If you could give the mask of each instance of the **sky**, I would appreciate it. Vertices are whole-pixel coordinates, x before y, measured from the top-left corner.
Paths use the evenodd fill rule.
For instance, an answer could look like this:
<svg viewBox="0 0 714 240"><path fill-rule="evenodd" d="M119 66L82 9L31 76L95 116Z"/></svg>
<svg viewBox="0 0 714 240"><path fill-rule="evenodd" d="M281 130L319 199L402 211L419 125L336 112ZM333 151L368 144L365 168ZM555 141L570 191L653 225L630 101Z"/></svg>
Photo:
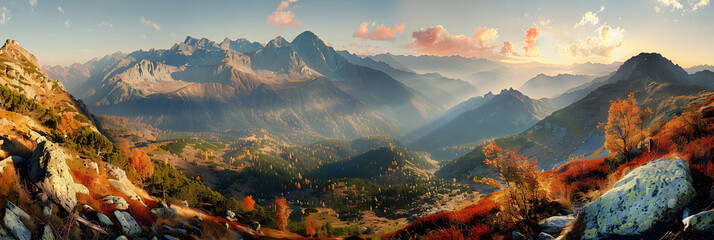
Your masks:
<svg viewBox="0 0 714 240"><path fill-rule="evenodd" d="M546 1L402 0L208 0L204 1L186 0L89 0L0 0L0 38L11 38L36 55L42 65L67 65L118 52L129 52L141 49L165 49L189 36L204 37L219 42L226 38L243 38L264 43L279 35L291 40L303 31L312 31L338 50L343 49L362 55L370 55L388 52L395 54L478 57L507 62L538 62L558 64L568 64L589 62L608 63L625 60L641 52L657 52L685 67L703 64L714 65L714 9L709 0L634 0Z"/></svg>

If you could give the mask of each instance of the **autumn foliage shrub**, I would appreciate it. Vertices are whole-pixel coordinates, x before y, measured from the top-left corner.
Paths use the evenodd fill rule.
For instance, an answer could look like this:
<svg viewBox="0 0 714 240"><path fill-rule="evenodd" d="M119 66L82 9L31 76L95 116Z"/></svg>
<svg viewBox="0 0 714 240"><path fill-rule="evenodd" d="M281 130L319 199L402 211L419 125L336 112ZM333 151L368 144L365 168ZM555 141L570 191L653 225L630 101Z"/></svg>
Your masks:
<svg viewBox="0 0 714 240"><path fill-rule="evenodd" d="M422 236L427 235L432 239L463 239L464 236L471 236L466 239L477 239L475 235L484 236L490 234L487 219L492 215L499 211L499 207L494 201L488 200L480 200L477 204L471 205L461 210L444 212L416 219L411 224L397 231L382 236L383 239L412 239L413 236ZM461 237L459 238L445 238L447 237ZM430 234L435 231L439 233ZM472 228L477 226L477 229Z"/></svg>
<svg viewBox="0 0 714 240"><path fill-rule="evenodd" d="M289 213L288 212L288 207L286 198L282 197L275 199L275 220L277 225L280 230L285 230L287 226L288 222Z"/></svg>
<svg viewBox="0 0 714 240"><path fill-rule="evenodd" d="M133 149L131 158L129 160L129 165L134 171L140 177L142 181L151 178L154 172L154 166L150 158L146 153L141 150L137 149Z"/></svg>
<svg viewBox="0 0 714 240"><path fill-rule="evenodd" d="M247 211L252 211L255 209L254 204L255 206L255 202L251 195L244 197L242 200L243 209Z"/></svg>

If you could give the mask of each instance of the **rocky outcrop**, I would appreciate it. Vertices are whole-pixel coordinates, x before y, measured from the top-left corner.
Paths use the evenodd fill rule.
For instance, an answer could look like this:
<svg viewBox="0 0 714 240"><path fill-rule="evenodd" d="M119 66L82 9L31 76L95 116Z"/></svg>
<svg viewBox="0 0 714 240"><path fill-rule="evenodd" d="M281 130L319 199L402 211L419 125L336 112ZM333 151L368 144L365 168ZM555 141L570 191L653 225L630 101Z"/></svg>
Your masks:
<svg viewBox="0 0 714 240"><path fill-rule="evenodd" d="M3 223L15 237L16 239L21 240L31 240L31 233L29 229L24 225L20 219L14 212L7 208L5 210L5 214L3 218Z"/></svg>
<svg viewBox="0 0 714 240"><path fill-rule="evenodd" d="M109 217L104 214L100 213L97 213L97 218L99 221L101 223L106 226L110 226L114 224L109 218Z"/></svg>
<svg viewBox="0 0 714 240"><path fill-rule="evenodd" d="M90 193L89 189L85 186L82 184L78 183L74 183L73 186L77 194L85 194L89 195Z"/></svg>
<svg viewBox="0 0 714 240"><path fill-rule="evenodd" d="M539 221L539 225L542 231L549 234L557 234L561 233L563 229L567 226L569 222L570 222L575 218L572 216L555 216Z"/></svg>
<svg viewBox="0 0 714 240"><path fill-rule="evenodd" d="M692 183L692 179L689 164L685 161L678 158L672 159L663 158L653 161L634 170L627 174L608 191L591 204L584 207L582 212L586 226L582 239L598 239L607 238L647 236L661 224L667 223L680 215L683 208L695 197L696 193Z"/></svg>
<svg viewBox="0 0 714 240"><path fill-rule="evenodd" d="M705 211L685 218L682 222L685 225L685 229L689 229L702 232L705 231L714 231L714 208L713 210Z"/></svg>
<svg viewBox="0 0 714 240"><path fill-rule="evenodd" d="M32 156L29 160L27 164L30 180L41 189L59 206L69 213L77 203L76 192L74 186L74 181L65 160L73 158L55 144L43 138L39 138L39 143Z"/></svg>
<svg viewBox="0 0 714 240"><path fill-rule="evenodd" d="M126 212L120 211L116 210L118 211L114 211L114 214L120 224L122 228L122 232L127 235L130 236L136 235L140 233L141 233L141 228L130 214Z"/></svg>

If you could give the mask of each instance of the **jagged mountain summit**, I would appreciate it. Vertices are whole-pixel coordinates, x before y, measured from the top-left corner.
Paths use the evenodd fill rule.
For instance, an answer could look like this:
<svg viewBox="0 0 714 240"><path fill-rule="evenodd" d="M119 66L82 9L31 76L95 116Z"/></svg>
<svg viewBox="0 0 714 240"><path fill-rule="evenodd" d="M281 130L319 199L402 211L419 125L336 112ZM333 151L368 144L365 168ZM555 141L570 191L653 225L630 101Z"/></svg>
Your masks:
<svg viewBox="0 0 714 240"><path fill-rule="evenodd" d="M241 39L234 41L226 39L220 44L209 40L189 37L167 49L145 51L141 50L126 54L117 54L72 67L57 72L59 77L67 76L66 82L75 82L67 72L78 71L87 79L75 88L75 93L84 100L93 112L123 116L166 129L185 131L209 131L221 129L264 129L302 133L327 137L348 138L377 134L401 135L407 130L430 121L443 111L445 105L436 103L428 96L396 80L387 73L364 66L353 64L309 30L297 36L291 43L278 36L264 46Z"/></svg>

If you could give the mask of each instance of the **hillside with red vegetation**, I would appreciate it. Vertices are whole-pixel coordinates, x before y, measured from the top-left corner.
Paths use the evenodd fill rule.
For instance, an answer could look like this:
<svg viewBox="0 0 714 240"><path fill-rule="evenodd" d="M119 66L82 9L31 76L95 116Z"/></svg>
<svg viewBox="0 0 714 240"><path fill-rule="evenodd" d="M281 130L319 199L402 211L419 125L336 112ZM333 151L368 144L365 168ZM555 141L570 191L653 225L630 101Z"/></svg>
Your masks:
<svg viewBox="0 0 714 240"><path fill-rule="evenodd" d="M560 211L564 210L576 211L585 204L597 198L608 190L628 172L651 161L665 157L679 157L690 163L694 186L697 192L697 197L690 205L691 209L707 209L713 200L710 193L714 182L714 147L714 94L705 101L691 104L684 110L676 114L671 119L659 123L644 132L652 138L653 146L641 146L628 162L623 156L614 154L607 157L586 160L574 159L553 170L538 173L539 185L547 191L546 199L553 202L548 210ZM512 231L523 231L501 221L505 194L503 190L488 195L475 204L461 210L439 213L414 220L411 224L401 229L382 236L387 239L414 239L418 238L435 239L449 239L512 238ZM576 216L561 234L567 239L580 239L584 229L581 216ZM670 230L672 237L676 234L698 238L688 230L683 229L681 225Z"/></svg>

